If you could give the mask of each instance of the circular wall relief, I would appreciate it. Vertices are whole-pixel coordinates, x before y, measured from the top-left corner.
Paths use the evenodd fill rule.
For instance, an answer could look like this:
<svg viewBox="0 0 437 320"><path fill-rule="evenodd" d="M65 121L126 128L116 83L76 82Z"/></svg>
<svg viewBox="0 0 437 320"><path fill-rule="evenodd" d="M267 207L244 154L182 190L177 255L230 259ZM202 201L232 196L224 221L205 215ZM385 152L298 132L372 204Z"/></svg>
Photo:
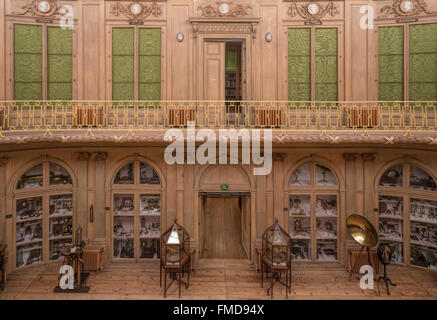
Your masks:
<svg viewBox="0 0 437 320"><path fill-rule="evenodd" d="M42 12L40 13L45 13L49 12L51 8L51 3L50 5L49 1L40 1L37 6L38 11Z"/></svg>
<svg viewBox="0 0 437 320"><path fill-rule="evenodd" d="M414 7L414 5L412 1L408 0L405 0L401 2L400 7L401 11L405 13L411 13L413 11Z"/></svg>
<svg viewBox="0 0 437 320"><path fill-rule="evenodd" d="M309 3L307 9L309 14L310 13L311 15L315 15L319 13L320 11L320 6L318 4L314 3Z"/></svg>
<svg viewBox="0 0 437 320"><path fill-rule="evenodd" d="M221 14L227 14L229 11L229 4L225 3L221 3L219 6L219 10Z"/></svg>
<svg viewBox="0 0 437 320"><path fill-rule="evenodd" d="M134 4L131 4L129 8L130 12L134 15L139 15L141 13L142 9L142 8L141 4L137 3L132 3Z"/></svg>
<svg viewBox="0 0 437 320"><path fill-rule="evenodd" d="M266 42L270 43L272 40L272 34L269 32L267 32L265 36L265 38Z"/></svg>

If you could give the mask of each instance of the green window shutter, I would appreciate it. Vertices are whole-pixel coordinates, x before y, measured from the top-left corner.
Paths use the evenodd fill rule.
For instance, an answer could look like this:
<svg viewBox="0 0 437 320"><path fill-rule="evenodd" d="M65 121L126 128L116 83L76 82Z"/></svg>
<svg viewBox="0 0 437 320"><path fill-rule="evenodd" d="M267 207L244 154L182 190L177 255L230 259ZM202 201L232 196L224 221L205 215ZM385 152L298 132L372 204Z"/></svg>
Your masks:
<svg viewBox="0 0 437 320"><path fill-rule="evenodd" d="M379 101L404 101L404 26L390 26L388 27L379 27L378 32L378 38L379 56L378 60L379 72Z"/></svg>
<svg viewBox="0 0 437 320"><path fill-rule="evenodd" d="M431 24L413 25L409 26L409 100L414 101L437 101L437 24Z"/></svg>
<svg viewBox="0 0 437 320"><path fill-rule="evenodd" d="M14 24L14 100L42 100L43 96L42 89L42 26Z"/></svg>
<svg viewBox="0 0 437 320"><path fill-rule="evenodd" d="M139 52L139 100L160 100L161 96L161 29L140 28L138 33L139 39L138 38Z"/></svg>
<svg viewBox="0 0 437 320"><path fill-rule="evenodd" d="M48 100L71 100L72 98L72 29L64 29L57 27L47 27L47 65L48 89L47 96Z"/></svg>
<svg viewBox="0 0 437 320"><path fill-rule="evenodd" d="M315 31L315 65L316 77L315 75L316 88L315 97L316 101L338 101L338 36L338 32L336 28L317 28Z"/></svg>
<svg viewBox="0 0 437 320"><path fill-rule="evenodd" d="M112 96L113 100L134 100L134 28L113 28L112 31Z"/></svg>
<svg viewBox="0 0 437 320"><path fill-rule="evenodd" d="M311 101L311 96L311 39L310 28L290 28L288 31L288 85L289 101Z"/></svg>

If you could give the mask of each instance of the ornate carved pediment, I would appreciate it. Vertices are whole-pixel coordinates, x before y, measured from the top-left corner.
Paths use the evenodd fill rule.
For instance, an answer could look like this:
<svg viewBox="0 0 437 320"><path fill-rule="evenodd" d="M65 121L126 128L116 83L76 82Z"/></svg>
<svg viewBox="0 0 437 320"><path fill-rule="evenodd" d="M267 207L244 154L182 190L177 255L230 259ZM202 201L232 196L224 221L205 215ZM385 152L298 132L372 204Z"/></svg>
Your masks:
<svg viewBox="0 0 437 320"><path fill-rule="evenodd" d="M289 5L287 13L291 17L295 17L298 15L309 23L321 23L321 20L328 15L332 17L337 16L340 12L340 6L334 1L330 1L327 3L323 4L320 2L314 2L310 2L298 3L294 2Z"/></svg>
<svg viewBox="0 0 437 320"><path fill-rule="evenodd" d="M196 39L199 33L217 33L221 34L226 33L251 34L254 39L256 36L256 29L260 18L246 19L212 19L201 18L197 19L190 19L193 27L193 37Z"/></svg>
<svg viewBox="0 0 437 320"><path fill-rule="evenodd" d="M59 5L57 0L32 0L26 5L21 8L22 12L15 12L12 14L19 15L27 15L39 17L63 17L69 13L67 6Z"/></svg>
<svg viewBox="0 0 437 320"><path fill-rule="evenodd" d="M241 3L234 4L233 2L217 2L213 4L212 3L200 4L197 7L197 12L199 16L208 17L244 17L249 15L252 9L251 5L247 4Z"/></svg>
<svg viewBox="0 0 437 320"><path fill-rule="evenodd" d="M122 15L128 19L131 24L141 24L150 16L158 17L162 15L162 8L158 3L154 2L148 5L141 2L133 2L127 3L117 2L112 5L111 13L116 17Z"/></svg>
<svg viewBox="0 0 437 320"><path fill-rule="evenodd" d="M378 18L401 17L412 17L417 16L421 14L432 14L437 12L432 12L428 7L428 3L424 0L393 0L393 3L390 5L386 5L379 9L379 14Z"/></svg>

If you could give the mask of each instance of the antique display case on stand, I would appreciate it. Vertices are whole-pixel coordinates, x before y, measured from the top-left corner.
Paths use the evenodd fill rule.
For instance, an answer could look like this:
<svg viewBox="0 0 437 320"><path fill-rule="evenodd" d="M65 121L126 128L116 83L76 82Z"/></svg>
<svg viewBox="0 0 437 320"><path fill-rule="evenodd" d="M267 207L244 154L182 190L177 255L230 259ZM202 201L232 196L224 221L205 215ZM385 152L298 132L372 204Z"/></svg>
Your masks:
<svg viewBox="0 0 437 320"><path fill-rule="evenodd" d="M177 281L179 285L179 298L181 293L181 283L185 284L186 288L188 288L189 284L191 269L190 236L186 229L179 225L175 219L173 224L161 237L160 281L160 286L162 282L162 273L164 270L164 297L166 297L167 291L173 282ZM170 274L171 281L167 286L167 274ZM182 280L184 273L187 273L187 282Z"/></svg>
<svg viewBox="0 0 437 320"><path fill-rule="evenodd" d="M288 298L288 292L291 291L291 238L286 231L281 228L278 223L278 219L276 217L275 223L264 231L262 238L261 278L261 284L263 287L264 277L264 272L266 272L266 277L268 277L268 273L271 273L270 279L271 281L270 286L267 290L267 294L270 294L273 299L273 290L274 284L278 282L282 284L286 287L286 298ZM285 282L281 281L281 277L283 272L285 273Z"/></svg>

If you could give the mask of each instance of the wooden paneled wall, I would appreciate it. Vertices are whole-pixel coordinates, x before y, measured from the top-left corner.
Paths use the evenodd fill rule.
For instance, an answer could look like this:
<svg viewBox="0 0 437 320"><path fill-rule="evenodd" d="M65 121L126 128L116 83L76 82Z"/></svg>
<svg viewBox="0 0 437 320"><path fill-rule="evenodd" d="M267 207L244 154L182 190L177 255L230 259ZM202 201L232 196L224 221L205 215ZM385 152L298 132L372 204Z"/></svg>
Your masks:
<svg viewBox="0 0 437 320"><path fill-rule="evenodd" d="M246 229L245 239L250 238L251 253L253 258L255 247L260 245L261 235L265 228L278 218L281 225L288 231L289 195L288 182L293 170L300 161L316 161L330 167L340 182L338 193L339 223L338 227L339 249L339 261L345 262L347 248L355 243L347 233L345 223L347 217L352 214L361 214L376 224L378 212L373 209L378 207L377 176L386 165L392 161L417 163L428 170L436 178L437 174L436 151L428 150L375 147L344 147L318 148L313 146L289 148L274 148L273 170L268 176L253 176L251 165L235 166L168 165L163 161L163 147L123 147L110 145L98 147L72 147L54 148L50 146L43 146L39 149L18 149L1 152L0 173L0 224L1 238L10 242L15 231L13 218L5 219L5 214L13 214L14 200L13 190L19 177L17 173L34 161L49 159L58 159L72 169L77 186L75 190L74 228L80 224L91 243L105 246L107 261L111 259L110 247L112 238L111 183L123 160L140 158L145 159L155 166L163 179L161 188L162 210L162 231L169 227L176 216L192 235L192 246L199 248L202 224L201 218L202 202L199 192L219 192L221 184L229 184L229 191L244 192L250 194L244 206L250 216L250 229ZM89 209L92 204L94 208L94 219L90 222ZM9 268L14 269L13 260Z"/></svg>
<svg viewBox="0 0 437 320"><path fill-rule="evenodd" d="M252 78L247 81L252 87L247 90L249 100L286 100L288 96L287 71L287 30L291 27L306 27L305 20L297 14L289 14L289 7L295 3L279 0L259 0L241 2L252 7L245 16L224 19L247 19L255 22L256 32L247 44L247 48L252 48L247 65L248 73L253 66ZM209 19L201 15L198 8L209 4L216 5L215 1L210 0L194 1L171 0L162 2L157 2L161 9L160 15L151 15L145 19L143 27L162 27L162 99L184 100L196 98L197 87L201 86L201 79L196 71L203 58L198 54L202 39L195 37L192 21L195 18ZM58 3L72 5L74 9L75 26L74 55L74 99L100 100L110 97L111 68L110 59L110 37L107 33L112 26L129 26L127 19L121 13L117 16L112 13L112 7L117 1L93 0L65 0ZM377 29L362 29L359 24L365 13L361 11L364 5L373 6L376 18L384 5L391 4L393 0L336 0L338 12L333 15L328 14L323 18L321 27L332 26L341 28L339 36L339 84L340 100L364 101L377 99ZM6 70L12 66L11 46L12 22L35 23L36 17L28 14L22 15L22 7L30 3L30 0L0 1L0 40L5 41L6 45L0 47L0 99L12 98L13 88L12 74ZM396 19L392 17L376 19L375 26L386 23L396 23ZM420 19L426 21L437 21L437 14L421 14ZM428 9L437 12L437 3L428 0ZM176 36L178 32L184 33L184 41L178 43ZM272 35L272 41L267 43L264 36L269 31ZM210 17L218 24L222 24L217 17ZM321 5L326 5L329 0L320 0ZM130 1L119 1L126 6ZM147 5L153 2L142 2ZM54 24L59 20L55 17ZM239 36L237 31L233 36Z"/></svg>

